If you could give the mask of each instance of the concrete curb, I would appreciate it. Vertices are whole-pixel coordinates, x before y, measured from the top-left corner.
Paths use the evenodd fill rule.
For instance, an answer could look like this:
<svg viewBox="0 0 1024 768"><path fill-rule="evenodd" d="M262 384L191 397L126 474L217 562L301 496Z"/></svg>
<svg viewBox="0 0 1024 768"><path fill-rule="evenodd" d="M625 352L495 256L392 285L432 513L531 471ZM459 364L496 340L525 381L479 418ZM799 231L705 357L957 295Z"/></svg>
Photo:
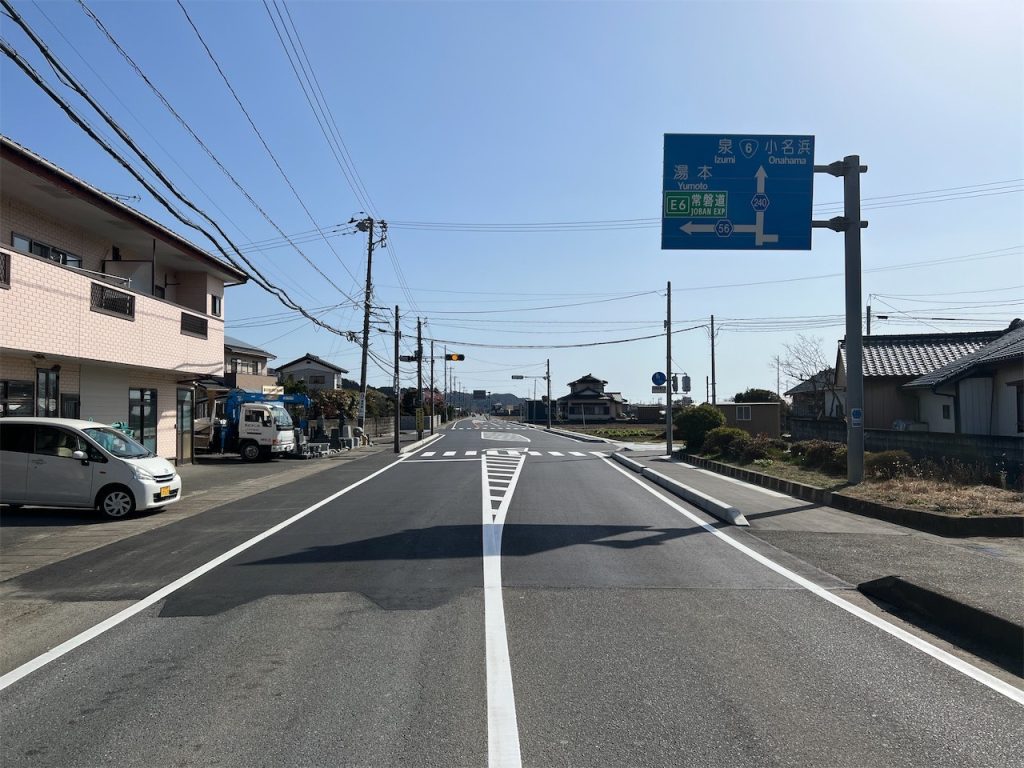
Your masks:
<svg viewBox="0 0 1024 768"><path fill-rule="evenodd" d="M434 440L438 439L442 436L440 432L409 444L405 446L400 447L399 452L401 455L418 449L425 446Z"/></svg>
<svg viewBox="0 0 1024 768"><path fill-rule="evenodd" d="M882 520L918 530L946 537L1024 537L1024 516L995 516L959 517L923 510L888 506L807 485L688 454L683 454L684 460L698 467L749 483L781 492L803 500Z"/></svg>
<svg viewBox="0 0 1024 768"><path fill-rule="evenodd" d="M606 439L580 433L575 433L570 431L553 428L544 428L544 431L583 442L598 443L610 443L611 441Z"/></svg>
<svg viewBox="0 0 1024 768"><path fill-rule="evenodd" d="M612 459L636 472L677 496L687 501L707 513L725 522L739 526L749 526L749 522L739 510L723 502L686 485L670 478L616 452L612 454Z"/></svg>
<svg viewBox="0 0 1024 768"><path fill-rule="evenodd" d="M1019 652L1024 645L1024 626L1002 617L964 603L939 591L912 583L897 576L888 576L859 584L857 588L861 593L888 603L901 610L912 612L948 632L968 639L986 653L991 660L1006 666L996 660L1001 657L1007 661L1009 671L1024 677L1024 660Z"/></svg>

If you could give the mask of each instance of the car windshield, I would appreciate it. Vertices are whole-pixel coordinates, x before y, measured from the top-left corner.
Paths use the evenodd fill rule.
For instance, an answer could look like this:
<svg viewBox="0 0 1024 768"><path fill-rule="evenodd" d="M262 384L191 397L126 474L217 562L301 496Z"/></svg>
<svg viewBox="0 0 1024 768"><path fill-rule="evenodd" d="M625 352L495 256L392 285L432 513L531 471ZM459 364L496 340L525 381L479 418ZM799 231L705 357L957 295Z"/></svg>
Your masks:
<svg viewBox="0 0 1024 768"><path fill-rule="evenodd" d="M276 425L279 430L289 430L293 428L293 422L290 415L286 409L279 405L272 405L271 409Z"/></svg>
<svg viewBox="0 0 1024 768"><path fill-rule="evenodd" d="M87 435L109 453L120 458L142 458L154 455L145 447L123 433L108 427L96 427L83 430Z"/></svg>

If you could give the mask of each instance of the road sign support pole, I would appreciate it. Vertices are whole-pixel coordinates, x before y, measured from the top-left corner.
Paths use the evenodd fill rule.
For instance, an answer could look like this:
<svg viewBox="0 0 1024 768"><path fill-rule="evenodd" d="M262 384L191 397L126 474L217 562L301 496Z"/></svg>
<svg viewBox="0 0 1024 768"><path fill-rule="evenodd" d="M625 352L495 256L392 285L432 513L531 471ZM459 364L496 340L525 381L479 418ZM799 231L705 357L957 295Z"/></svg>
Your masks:
<svg viewBox="0 0 1024 768"><path fill-rule="evenodd" d="M670 280L667 284L667 317L665 325L666 329L666 374L669 379L666 383L666 454L671 457L673 450L672 394L671 387L672 365L671 342L672 338L671 319L671 283Z"/></svg>
<svg viewBox="0 0 1024 768"><path fill-rule="evenodd" d="M859 155L848 155L841 161L814 167L815 173L827 173L844 179L844 216L824 221L812 221L812 227L827 228L844 233L845 246L846 358L846 402L848 483L854 485L862 482L864 469L864 438L863 341L861 306L861 230L869 224L861 219L860 174L867 171L867 166L861 165Z"/></svg>

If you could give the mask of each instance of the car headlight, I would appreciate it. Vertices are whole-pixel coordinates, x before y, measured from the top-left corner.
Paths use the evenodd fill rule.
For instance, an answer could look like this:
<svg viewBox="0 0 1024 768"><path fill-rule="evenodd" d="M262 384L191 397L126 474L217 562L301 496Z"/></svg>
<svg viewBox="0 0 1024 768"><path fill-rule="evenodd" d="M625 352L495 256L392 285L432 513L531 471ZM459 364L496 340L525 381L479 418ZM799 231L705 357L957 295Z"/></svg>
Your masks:
<svg viewBox="0 0 1024 768"><path fill-rule="evenodd" d="M132 472L136 479L143 481L154 481L155 479L153 475L147 471L137 466L132 466Z"/></svg>

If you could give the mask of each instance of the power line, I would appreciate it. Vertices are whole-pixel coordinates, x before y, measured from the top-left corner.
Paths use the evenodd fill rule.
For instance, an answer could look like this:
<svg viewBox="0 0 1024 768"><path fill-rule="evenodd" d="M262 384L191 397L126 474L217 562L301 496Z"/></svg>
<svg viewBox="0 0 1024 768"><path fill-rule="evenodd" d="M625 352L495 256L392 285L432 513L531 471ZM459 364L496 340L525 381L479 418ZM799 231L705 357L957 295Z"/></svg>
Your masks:
<svg viewBox="0 0 1024 768"><path fill-rule="evenodd" d="M208 239L227 261L251 278L262 288L275 296L284 304L300 312L310 320L330 331L351 337L351 332L340 331L322 322L293 301L283 289L273 286L237 248L218 223L179 191L167 177L137 145L131 137L95 100L50 50L7 0L0 0L11 19L17 23L40 51L51 67L60 72L62 77L103 119L159 180L175 197L208 222L252 271L248 271L227 253L216 238L203 227L185 216L166 200L141 173L91 127L66 100L62 98L16 50L4 39L0 39L0 50L20 68L38 86L84 131L127 171L172 215L185 225L200 232Z"/></svg>
<svg viewBox="0 0 1024 768"><path fill-rule="evenodd" d="M275 166L313 225L317 227L315 219L260 131L237 93L227 77L219 62L195 24L181 0L176 0L194 33L199 40L208 57L214 65L226 86ZM323 240L346 272L358 286L358 281L324 235ZM335 285L333 281L321 270L314 265L318 273L339 290L344 295L351 300L356 301Z"/></svg>
<svg viewBox="0 0 1024 768"><path fill-rule="evenodd" d="M76 0L84 13L89 17L150 90L235 187L257 211L299 255L345 297L351 301L356 301L325 275L316 265L289 237L225 166L216 155L179 113L134 60L113 36L101 20L86 4L83 0Z"/></svg>

